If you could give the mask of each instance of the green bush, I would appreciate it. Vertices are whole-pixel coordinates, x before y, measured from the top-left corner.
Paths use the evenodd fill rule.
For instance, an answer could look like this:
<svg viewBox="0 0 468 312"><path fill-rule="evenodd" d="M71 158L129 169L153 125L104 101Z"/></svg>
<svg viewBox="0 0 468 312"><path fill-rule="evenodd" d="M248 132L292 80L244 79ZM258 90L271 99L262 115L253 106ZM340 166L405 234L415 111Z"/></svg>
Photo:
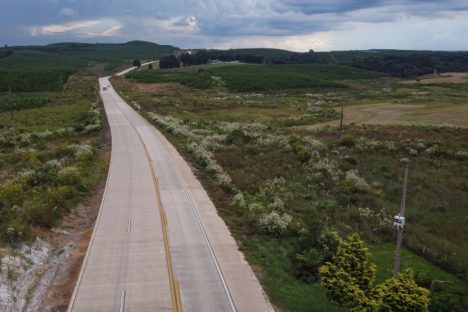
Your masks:
<svg viewBox="0 0 468 312"><path fill-rule="evenodd" d="M353 147L355 144L355 140L353 136L351 135L346 135L342 137L339 142L339 145L349 147Z"/></svg>
<svg viewBox="0 0 468 312"><path fill-rule="evenodd" d="M313 247L309 249L302 252L303 253L296 254L296 270L298 271L298 275L300 279L310 283L317 280L319 276L318 272L320 267L323 263L323 257L319 251Z"/></svg>
<svg viewBox="0 0 468 312"><path fill-rule="evenodd" d="M6 206L11 207L15 205L20 205L23 197L23 192L22 187L19 183L13 182L9 182L2 184L0 187L0 202L2 205L6 207Z"/></svg>
<svg viewBox="0 0 468 312"><path fill-rule="evenodd" d="M62 185L77 186L81 185L81 180L80 173L77 167L71 166L62 169L58 172L57 177L57 182Z"/></svg>

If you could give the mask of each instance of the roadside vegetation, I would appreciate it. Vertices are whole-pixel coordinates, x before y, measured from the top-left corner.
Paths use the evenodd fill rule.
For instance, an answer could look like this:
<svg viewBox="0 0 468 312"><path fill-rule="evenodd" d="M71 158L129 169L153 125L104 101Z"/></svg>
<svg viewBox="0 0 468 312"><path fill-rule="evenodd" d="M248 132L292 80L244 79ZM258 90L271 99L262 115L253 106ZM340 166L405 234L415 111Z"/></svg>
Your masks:
<svg viewBox="0 0 468 312"><path fill-rule="evenodd" d="M38 92L4 93L0 95L0 217L0 246L10 245L35 239L37 228L50 228L56 225L62 216L71 210L90 189L98 183L107 166L96 148L101 131L101 109L96 97L96 81L94 77L74 75L64 85L63 91L54 91L55 87L48 88L47 92Z"/></svg>
<svg viewBox="0 0 468 312"><path fill-rule="evenodd" d="M407 223L402 261L403 267L412 267L417 285L428 289L432 286L430 311L465 311L468 307L468 257L466 208L467 196L466 179L468 168L468 130L427 123L425 127L413 126L345 125L344 131L339 131L336 126L320 127L320 123L338 119L340 105L384 103L426 105L428 110L447 104L464 106L468 88L462 85L421 85L403 86L396 80L373 73L340 66L248 65L235 64L202 66L173 70L151 70L128 75L128 79L114 79L113 83L131 104L164 132L191 163L261 280L273 303L285 311L338 311L343 309L327 301L324 289L319 283L319 267L332 259L345 236L357 232L371 247L371 259L378 265L376 279L379 283L390 277L396 231L392 225L393 216L398 213L402 179L401 158L409 158L411 162L410 186L407 204ZM311 79L307 84L290 85L295 76ZM199 87L194 79L211 83Z"/></svg>

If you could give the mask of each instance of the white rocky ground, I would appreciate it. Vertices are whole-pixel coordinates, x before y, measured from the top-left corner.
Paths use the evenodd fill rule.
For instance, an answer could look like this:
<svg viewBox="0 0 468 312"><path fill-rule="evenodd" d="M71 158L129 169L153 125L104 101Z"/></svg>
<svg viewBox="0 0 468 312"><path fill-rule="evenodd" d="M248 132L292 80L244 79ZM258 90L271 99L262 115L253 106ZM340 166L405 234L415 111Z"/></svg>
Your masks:
<svg viewBox="0 0 468 312"><path fill-rule="evenodd" d="M52 249L50 245L41 239L37 238L33 244L22 244L18 249L8 249L5 256L1 259L0 270L0 311L10 312L11 311L21 311L26 307L37 280L41 277L44 265L50 257Z"/></svg>

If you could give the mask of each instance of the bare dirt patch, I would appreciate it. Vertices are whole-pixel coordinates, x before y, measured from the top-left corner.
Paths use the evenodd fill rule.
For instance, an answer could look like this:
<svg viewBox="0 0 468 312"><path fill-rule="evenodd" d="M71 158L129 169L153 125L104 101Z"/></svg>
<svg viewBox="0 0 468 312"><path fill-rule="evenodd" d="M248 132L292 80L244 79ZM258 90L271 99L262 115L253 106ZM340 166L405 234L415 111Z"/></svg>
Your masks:
<svg viewBox="0 0 468 312"><path fill-rule="evenodd" d="M427 75L419 77L419 81L415 80L406 81L402 81L401 83L408 84L415 84L419 83L424 84L429 84L450 83L459 84L468 83L468 73L464 73L448 72L450 73L445 73L437 75Z"/></svg>
<svg viewBox="0 0 468 312"><path fill-rule="evenodd" d="M170 92L174 90L174 84L168 83L144 83L140 84L136 84L136 91L142 92L144 93L165 92Z"/></svg>
<svg viewBox="0 0 468 312"><path fill-rule="evenodd" d="M432 106L421 104L405 104L380 103L376 104L367 104L347 106L344 110L344 124L360 124L383 125L415 125L438 126L468 127L468 104L451 104L440 106ZM338 120L322 123L306 127L339 126L339 120Z"/></svg>

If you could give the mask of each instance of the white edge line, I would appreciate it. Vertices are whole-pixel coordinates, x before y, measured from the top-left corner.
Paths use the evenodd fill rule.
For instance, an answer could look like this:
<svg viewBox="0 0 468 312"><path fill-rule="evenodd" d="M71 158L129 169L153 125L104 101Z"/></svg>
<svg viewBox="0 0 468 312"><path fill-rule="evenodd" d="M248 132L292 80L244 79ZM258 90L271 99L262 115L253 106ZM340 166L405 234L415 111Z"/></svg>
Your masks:
<svg viewBox="0 0 468 312"><path fill-rule="evenodd" d="M171 160L171 164L176 174L177 178L182 186L186 195L190 201L192 209L194 213L198 223L202 231L205 240L207 244L214 263L218 272L220 278L231 306L232 312L236 312L237 310L230 291L217 259L217 258L212 247L204 226L203 222L200 217L198 211L197 207L198 207L188 192L186 184L184 183L179 174L172 161Z"/></svg>
<svg viewBox="0 0 468 312"><path fill-rule="evenodd" d="M191 203L192 210L193 210L198 223L202 231L204 238L206 242L215 265L229 301L232 311L236 312L237 310L234 303L233 299L226 282L223 274L211 245L203 224L197 210L197 206L194 202L192 198L188 193L187 188L185 184L181 179L179 174L177 170L173 167L177 177L183 188L186 195L189 199ZM133 67L127 71L116 74L116 76L121 76L136 69L136 67ZM153 62L149 62L141 65L143 66L152 63L159 62L157 61ZM122 99L124 103L134 111L132 107L131 107ZM142 119L146 121L142 116L135 111L135 113L139 115ZM174 162L171 162L172 167ZM151 123L150 126L154 127ZM152 160L152 166L154 163ZM154 166L152 170L155 170Z"/></svg>
<svg viewBox="0 0 468 312"><path fill-rule="evenodd" d="M120 309L119 311L122 312L126 311L125 310L125 297L126 293L125 289L122 289L121 292Z"/></svg>
<svg viewBox="0 0 468 312"><path fill-rule="evenodd" d="M219 264L216 256L212 247L204 226L198 212L197 206L188 192L186 185L181 178L178 171L175 167L173 161L171 161L171 166L176 174L176 176L190 202L191 206L198 224L202 232L204 238L206 242L211 256L217 270L218 275L221 281L232 310L233 312L237 311L233 298ZM133 111L141 118L152 128L154 128L153 124L148 123L146 119L144 118L129 105L126 102L116 91L116 95L121 98L123 103L129 108ZM155 172L156 177L157 175L157 171L154 167L154 161L155 160L151 159L151 164L152 168ZM138 128L135 129L139 132L141 131ZM167 150L167 147L163 145L166 150Z"/></svg>
<svg viewBox="0 0 468 312"><path fill-rule="evenodd" d="M104 203L108 189L108 184L110 177L110 171L112 164L112 144L111 146L111 152L105 187L100 206L98 214L96 220L91 238L89 242L86 254L82 264L81 268L71 299L68 307L66 312L71 312L75 301L76 297L82 278L87 262L90 251L95 235L102 211L102 207ZM104 102L101 97L103 107L104 106ZM104 108L107 115L107 112ZM110 123L109 126L110 128ZM112 138L112 133L111 136Z"/></svg>

